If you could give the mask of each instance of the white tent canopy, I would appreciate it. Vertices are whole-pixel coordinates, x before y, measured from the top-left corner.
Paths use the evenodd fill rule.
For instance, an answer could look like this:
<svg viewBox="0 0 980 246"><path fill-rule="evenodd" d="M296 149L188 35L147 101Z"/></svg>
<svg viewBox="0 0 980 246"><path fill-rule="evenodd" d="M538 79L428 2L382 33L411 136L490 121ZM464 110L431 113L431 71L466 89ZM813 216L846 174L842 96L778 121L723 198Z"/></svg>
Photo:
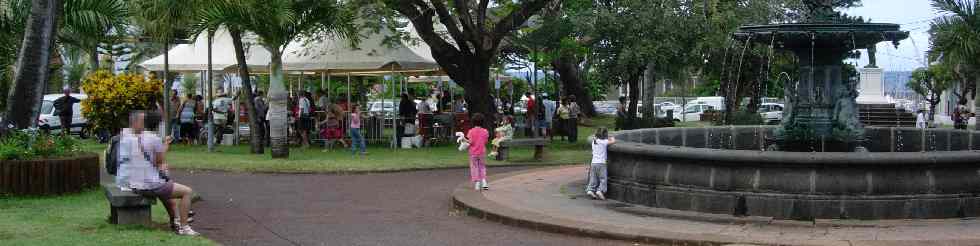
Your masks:
<svg viewBox="0 0 980 246"><path fill-rule="evenodd" d="M353 71L369 71L438 70L438 65L432 57L428 47L421 42L412 43L396 41L390 45L384 43L386 37L391 36L389 32L382 30L381 32L362 35L359 44L355 47L351 46L348 41L335 38L324 38L320 40L314 40L308 43L300 42L294 42L287 46L284 55L284 69L292 71L326 71L330 70Z"/></svg>
<svg viewBox="0 0 980 246"><path fill-rule="evenodd" d="M208 69L207 57L207 35L201 34L195 39L194 43L176 45L168 51L169 55L169 67L171 72L199 72ZM212 67L214 70L221 71L237 66L233 43L230 34L224 29L217 30L213 38L212 51ZM269 62L271 56L265 49L257 45L246 46L246 62L250 68L257 68L266 67ZM164 57L161 55L143 62L139 65L150 71L164 71Z"/></svg>
<svg viewBox="0 0 980 246"><path fill-rule="evenodd" d="M439 70L439 66L432 57L428 46L421 42L404 42L387 45L382 43L389 33L383 31L362 36L357 48L351 47L347 41L331 37L315 40L309 42L299 41L288 44L283 54L284 70L291 71L340 72L344 71L357 72L395 72L406 71L410 72ZM171 71L182 72L207 70L207 35L200 35L193 44L181 44L169 50ZM223 29L216 32L212 49L213 70L234 70L237 64L231 38L227 31ZM252 71L258 73L268 72L268 65L271 57L266 49L257 45L252 45L247 48L247 63ZM163 71L163 54L139 64L150 71Z"/></svg>

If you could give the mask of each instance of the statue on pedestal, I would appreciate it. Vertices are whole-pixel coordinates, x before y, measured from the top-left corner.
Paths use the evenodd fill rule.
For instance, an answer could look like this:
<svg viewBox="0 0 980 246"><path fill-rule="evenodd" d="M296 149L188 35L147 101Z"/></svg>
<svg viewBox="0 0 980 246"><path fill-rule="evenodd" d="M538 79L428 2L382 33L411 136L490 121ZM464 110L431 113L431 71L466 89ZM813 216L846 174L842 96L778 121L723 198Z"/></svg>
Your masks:
<svg viewBox="0 0 980 246"><path fill-rule="evenodd" d="M867 51L869 59L869 64L864 68L878 68L876 62L876 45L872 45L867 48Z"/></svg>

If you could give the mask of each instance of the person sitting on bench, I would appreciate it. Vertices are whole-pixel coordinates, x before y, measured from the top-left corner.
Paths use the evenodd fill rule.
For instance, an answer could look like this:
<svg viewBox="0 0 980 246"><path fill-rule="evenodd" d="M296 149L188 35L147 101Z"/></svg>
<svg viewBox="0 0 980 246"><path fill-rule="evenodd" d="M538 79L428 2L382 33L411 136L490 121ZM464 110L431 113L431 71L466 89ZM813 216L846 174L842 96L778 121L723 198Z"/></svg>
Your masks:
<svg viewBox="0 0 980 246"><path fill-rule="evenodd" d="M489 156L491 157L495 157L499 154L498 152L501 142L508 140L513 139L514 129L512 125L512 119L506 115L501 121L501 126L494 129L495 137L492 141L493 149Z"/></svg>
<svg viewBox="0 0 980 246"><path fill-rule="evenodd" d="M179 214L179 221L174 222L178 234L191 236L200 235L188 225L192 193L192 189L187 186L166 180L168 167L164 160L164 155L166 148L162 139L154 133L144 131L144 121L147 115L154 112L134 111L129 116L130 128L124 129L120 135L118 159L120 163L116 178L116 183L120 188L133 190L137 194L154 197L171 201L164 206L173 206L171 209ZM167 138L168 144L173 139Z"/></svg>

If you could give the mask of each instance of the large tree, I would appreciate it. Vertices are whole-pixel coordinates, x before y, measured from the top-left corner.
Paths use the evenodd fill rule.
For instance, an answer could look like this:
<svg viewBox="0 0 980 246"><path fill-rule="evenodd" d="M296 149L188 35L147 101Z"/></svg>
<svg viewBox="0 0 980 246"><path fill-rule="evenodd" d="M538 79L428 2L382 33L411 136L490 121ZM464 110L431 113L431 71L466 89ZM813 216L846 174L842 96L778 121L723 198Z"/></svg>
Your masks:
<svg viewBox="0 0 980 246"><path fill-rule="evenodd" d="M61 0L34 0L31 4L30 14L25 27L23 40L18 53L11 93L7 99L5 125L12 125L18 129L28 128L36 125L43 92L42 91L50 76L49 66L55 46L59 20L63 6Z"/></svg>
<svg viewBox="0 0 980 246"><path fill-rule="evenodd" d="M421 39L430 46L432 55L445 72L458 84L464 87L466 100L471 113L482 113L488 116L494 115L495 111L490 96L490 68L497 58L502 39L510 35L544 7L555 0L522 0L518 1L484 0L429 0L382 0L385 5L395 10L410 20ZM486 121L487 127L493 121ZM449 36L443 34L442 27Z"/></svg>
<svg viewBox="0 0 980 246"><path fill-rule="evenodd" d="M259 44L269 51L271 55L269 97L271 152L272 158L288 158L289 153L287 131L287 94L285 83L282 58L284 50L289 43L301 39L330 35L345 39L355 45L359 39L354 14L354 6L341 4L344 1L332 0L228 0L228 7L220 9L222 17L215 20L210 26L227 25L231 30L254 33L259 39ZM238 62L243 63L241 55Z"/></svg>
<svg viewBox="0 0 980 246"><path fill-rule="evenodd" d="M951 68L941 64L936 64L928 67L916 69L912 74L911 79L907 82L906 87L912 90L923 97L929 104L929 122L934 121L935 111L936 106L940 103L943 92L949 88L954 83Z"/></svg>

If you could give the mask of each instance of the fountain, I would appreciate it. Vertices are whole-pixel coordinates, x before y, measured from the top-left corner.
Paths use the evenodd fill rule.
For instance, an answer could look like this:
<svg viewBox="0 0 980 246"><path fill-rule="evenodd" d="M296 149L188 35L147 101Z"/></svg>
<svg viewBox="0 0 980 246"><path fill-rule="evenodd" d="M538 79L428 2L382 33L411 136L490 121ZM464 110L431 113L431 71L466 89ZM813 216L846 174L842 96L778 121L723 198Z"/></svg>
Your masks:
<svg viewBox="0 0 980 246"><path fill-rule="evenodd" d="M621 142L609 148L609 197L623 202L671 209L737 216L758 216L779 219L811 220L816 219L927 219L973 217L980 216L980 167L980 132L963 130L863 127L857 117L855 81L842 78L842 61L847 51L869 47L884 41L898 42L909 36L895 24L859 23L838 22L830 0L804 0L810 10L806 23L743 26L733 35L734 39L749 42L775 43L776 48L791 51L799 57L801 75L795 86L787 86L787 105L782 126L730 126L699 128L665 128L624 131L614 134Z"/></svg>

